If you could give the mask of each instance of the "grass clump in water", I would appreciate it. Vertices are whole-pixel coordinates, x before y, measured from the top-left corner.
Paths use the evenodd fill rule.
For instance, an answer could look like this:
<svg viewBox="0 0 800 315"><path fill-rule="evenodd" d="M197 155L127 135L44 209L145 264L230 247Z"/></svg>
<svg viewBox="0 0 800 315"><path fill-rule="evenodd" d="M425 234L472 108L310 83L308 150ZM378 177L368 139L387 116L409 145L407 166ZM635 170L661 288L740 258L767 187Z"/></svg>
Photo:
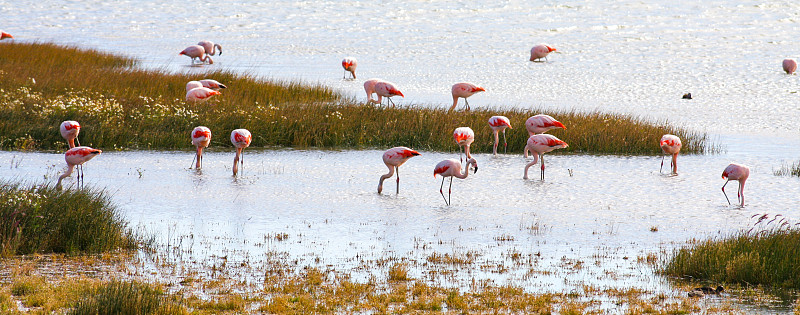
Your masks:
<svg viewBox="0 0 800 315"><path fill-rule="evenodd" d="M7 43L0 53L0 149L65 149L66 145L59 135L58 126L62 120L78 120L82 126L80 138L82 144L105 149L190 149L188 136L193 127L200 125L208 126L214 134L211 146L231 147L226 135L235 128L247 128L254 134L252 146L318 147L327 148L383 148L401 145L432 151L457 151L451 134L456 127L469 126L476 131L476 140L472 147L472 152L492 152L493 134L487 123L490 116L503 115L510 119L514 128L507 130L508 153L521 153L529 137L523 125L528 117L543 112L537 109L479 109L468 112L447 113L446 106L431 107L417 106L386 108L362 104L327 87L293 82L271 82L246 74L237 74L226 71L210 71L203 74L184 74L140 69L134 59L94 51L41 43ZM554 134L571 145L566 151L590 153L625 154L660 154L658 141L663 134L670 133L683 138L683 153L697 153L709 150L705 135L618 114L562 112L549 112L567 126L568 130L553 130ZM188 103L184 100L186 82L211 77L230 87L206 103Z"/></svg>
<svg viewBox="0 0 800 315"><path fill-rule="evenodd" d="M0 256L22 255L36 253L95 253L119 249L135 249L139 242L110 201L110 197L103 192L86 189L60 191L49 185L31 185L30 187L6 182L0 184Z"/></svg>
<svg viewBox="0 0 800 315"><path fill-rule="evenodd" d="M755 285L765 285L779 288L800 289L800 240L800 230L797 223L792 224L781 215L770 216L766 214L759 215L755 227L723 239L713 239L695 243L687 247L677 250L661 270L664 274L680 277L689 277L699 280Z"/></svg>
<svg viewBox="0 0 800 315"><path fill-rule="evenodd" d="M131 281L111 281L102 284L97 287L82 300L71 310L67 314L74 315L85 314L189 314L178 299L164 293L158 288L148 284Z"/></svg>
<svg viewBox="0 0 800 315"><path fill-rule="evenodd" d="M785 163L780 169L773 171L774 175L779 176L800 176L800 161L796 163L787 165Z"/></svg>

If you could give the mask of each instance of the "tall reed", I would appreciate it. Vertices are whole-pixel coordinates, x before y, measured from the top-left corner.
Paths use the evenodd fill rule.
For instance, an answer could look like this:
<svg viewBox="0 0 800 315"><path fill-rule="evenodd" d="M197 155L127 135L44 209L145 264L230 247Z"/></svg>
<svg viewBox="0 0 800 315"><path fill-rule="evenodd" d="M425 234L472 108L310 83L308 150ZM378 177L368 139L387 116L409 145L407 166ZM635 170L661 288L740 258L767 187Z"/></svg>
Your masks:
<svg viewBox="0 0 800 315"><path fill-rule="evenodd" d="M700 241L675 251L663 267L661 272L672 276L731 283L750 284L759 284L800 290L800 230L797 223L791 223L780 215L754 215L759 218L755 227L725 238Z"/></svg>
<svg viewBox="0 0 800 315"><path fill-rule="evenodd" d="M232 146L227 138L230 130L247 127L253 134L253 147L274 146L338 148L384 148L402 145L424 150L455 151L457 147L451 137L455 127L470 126L477 132L472 152L492 152L493 135L487 121L493 114L510 117L514 129L507 130L509 153L521 153L528 137L523 123L528 117L544 112L539 109L478 109L468 112L447 113L444 106L413 105L389 108L359 103L327 87L297 82L269 81L247 74L237 74L227 71L211 70L201 75L140 69L134 59L94 51L43 43L3 43L0 55L0 147L7 149L65 149L66 145L59 135L58 126L62 120L77 120L83 125L79 140L83 144L105 149L174 149L189 148L189 133L196 125L205 125L213 131L212 146ZM684 152L697 153L711 149L707 135L624 115L593 112L557 111L549 113L567 126L568 130L555 130L550 132L571 145L566 151L611 154L659 154L658 141L663 134L671 133L683 138ZM187 103L184 99L186 82L205 78L214 78L230 87L204 104Z"/></svg>
<svg viewBox="0 0 800 315"><path fill-rule="evenodd" d="M96 288L67 313L71 315L118 314L140 315L159 314L189 314L179 299L174 296L166 294L159 289L148 284L130 281L118 281L114 280L100 285Z"/></svg>
<svg viewBox="0 0 800 315"><path fill-rule="evenodd" d="M36 253L95 253L117 249L132 249L138 247L139 239L127 226L105 192L85 189L60 191L49 185L32 185L26 187L18 183L0 182L0 257Z"/></svg>

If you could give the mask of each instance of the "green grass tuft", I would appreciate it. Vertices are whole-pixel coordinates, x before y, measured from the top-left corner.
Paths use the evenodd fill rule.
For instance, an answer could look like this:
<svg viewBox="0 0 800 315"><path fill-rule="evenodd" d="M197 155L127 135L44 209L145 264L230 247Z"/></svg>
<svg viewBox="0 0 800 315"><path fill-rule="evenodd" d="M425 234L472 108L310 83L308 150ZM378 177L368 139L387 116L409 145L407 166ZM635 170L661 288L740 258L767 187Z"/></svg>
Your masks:
<svg viewBox="0 0 800 315"><path fill-rule="evenodd" d="M112 281L98 286L89 296L79 302L68 314L80 315L99 314L139 314L143 315L152 314L181 314L188 313L182 305L180 300L165 294L159 289L151 285L137 282Z"/></svg>
<svg viewBox="0 0 800 315"><path fill-rule="evenodd" d="M0 184L0 257L5 256L39 253L95 253L118 249L135 249L139 242L110 201L110 197L105 192L86 189L60 191L49 185L33 185L28 187L6 182Z"/></svg>
<svg viewBox="0 0 800 315"><path fill-rule="evenodd" d="M479 109L468 112L447 113L446 106L409 106L386 108L363 104L323 86L296 82L267 81L249 74L236 74L228 71L210 70L203 74L170 73L157 70L142 70L134 59L94 51L43 43L4 43L0 53L0 149L65 150L66 146L57 129L62 120L77 120L83 125L79 138L81 144L103 149L190 149L189 133L194 126L203 125L213 130L212 147L231 147L228 135L235 128L248 128L253 134L253 147L387 148L402 145L421 150L455 152L458 148L451 136L455 127L470 126L477 133L471 152L492 152L493 136L487 122L492 115L503 115L510 118L515 129L507 129L508 153L521 153L528 138L524 123L528 117L544 112L539 109ZM683 153L699 153L714 149L705 135L624 115L567 111L545 112L559 119L569 129L550 132L571 145L564 152L615 154L661 154L658 142L663 134L671 133L683 138ZM212 77L230 87L207 102L195 104L185 102L185 85L188 81Z"/></svg>
<svg viewBox="0 0 800 315"><path fill-rule="evenodd" d="M800 229L779 215L773 216L771 221L769 215L762 215L757 225L767 221L768 227L763 229L750 229L722 239L714 239L698 242L676 251L661 270L665 274L678 277L712 281L753 285L764 285L783 288L800 289L800 233Z"/></svg>
<svg viewBox="0 0 800 315"><path fill-rule="evenodd" d="M800 161L795 164L783 165L782 165L780 169L775 171L773 171L774 175L779 176L799 176L800 178Z"/></svg>

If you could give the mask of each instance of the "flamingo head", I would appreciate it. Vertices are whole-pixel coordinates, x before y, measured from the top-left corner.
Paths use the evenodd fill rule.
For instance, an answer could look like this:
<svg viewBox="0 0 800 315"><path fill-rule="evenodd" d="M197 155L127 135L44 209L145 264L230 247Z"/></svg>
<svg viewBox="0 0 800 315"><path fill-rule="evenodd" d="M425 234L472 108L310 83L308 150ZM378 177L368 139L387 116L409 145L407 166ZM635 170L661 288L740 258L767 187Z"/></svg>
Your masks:
<svg viewBox="0 0 800 315"><path fill-rule="evenodd" d="M470 158L467 163L473 165L473 169L474 173L477 173L478 167L477 161L473 158Z"/></svg>
<svg viewBox="0 0 800 315"><path fill-rule="evenodd" d="M390 92L391 94L398 95L402 97L404 97L403 93L400 91L396 89L392 89Z"/></svg>
<svg viewBox="0 0 800 315"><path fill-rule="evenodd" d="M482 87L477 87L473 89L472 92L482 92L487 91Z"/></svg>
<svg viewBox="0 0 800 315"><path fill-rule="evenodd" d="M0 39L11 38L13 39L14 38L11 34L3 32L0 32Z"/></svg>

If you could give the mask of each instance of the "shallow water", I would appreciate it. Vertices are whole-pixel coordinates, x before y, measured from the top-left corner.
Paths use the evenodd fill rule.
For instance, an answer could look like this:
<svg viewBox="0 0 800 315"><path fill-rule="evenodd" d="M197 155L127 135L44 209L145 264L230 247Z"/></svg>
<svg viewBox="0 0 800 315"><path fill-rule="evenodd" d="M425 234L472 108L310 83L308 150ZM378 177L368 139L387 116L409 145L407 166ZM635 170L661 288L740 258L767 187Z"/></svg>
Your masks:
<svg viewBox="0 0 800 315"><path fill-rule="evenodd" d="M695 130L721 134L755 134L793 138L799 137L798 76L786 76L781 69L781 60L799 55L794 39L800 26L800 3L788 1L596 1L509 1L491 4L479 1L389 1L352 3L344 1L241 1L221 3L209 1L72 1L44 0L40 1L0 1L3 20L1 27L21 40L51 40L64 43L74 43L135 56L151 67L191 71L223 68L283 79L318 82L364 99L362 81L376 76L397 83L406 96L399 104L422 103L446 106L452 102L449 90L454 82L471 81L488 89L470 98L473 107L486 106L610 111L643 116L658 121L668 120ZM177 52L204 38L223 44L225 54L215 57L215 65L189 69L189 60ZM559 49L550 55L548 63L529 63L529 48L544 41ZM340 60L347 55L359 59L358 81L343 81ZM681 100L682 94L692 92L694 100Z"/></svg>
<svg viewBox="0 0 800 315"><path fill-rule="evenodd" d="M520 284L529 290L562 291L588 284L600 287L634 286L659 292L670 291L665 278L655 277L648 266L636 262L637 258L680 246L689 239L723 236L751 226L753 214L782 214L794 220L799 219L797 178L773 176L773 152L759 151L749 155L733 154L680 156L678 177L659 174L659 157L628 156L546 155L547 180L522 180L525 159L518 155L475 154L480 171L453 183L452 206L446 206L438 190L441 180L432 176L434 164L455 154L424 152L401 167L401 193L396 196L394 178L386 181L383 195L376 194L378 177L386 171L378 151L313 151L285 150L246 150L243 176L237 179L231 176L232 152L207 152L202 171L189 170L193 152L107 152L85 164L86 184L106 188L131 224L157 232L161 244L175 241L181 235L192 235L190 244L182 244L190 260L223 255L231 261L286 251L302 265L328 265L366 278L376 270L357 270L360 261L394 257L408 257L424 261L429 255L477 253L477 262L507 262L510 253L537 254L535 268L553 273L526 277L527 268L498 273L487 270L458 271L454 279L429 276L448 285L463 284L473 278ZM12 162L0 168L1 179L54 180L64 164L62 154L0 152L0 160ZM751 166L752 172L746 188L746 207L728 206L720 190L722 170L733 159ZM583 261L585 268L564 273L566 264ZM263 243L272 235L287 233L287 241ZM736 201L736 182L728 184L729 197ZM530 178L538 178L538 167L532 167ZM66 188L74 185L74 177L65 181ZM416 270L410 271L413 277L425 277ZM742 147L753 145L739 139ZM792 154L800 153L794 144Z"/></svg>

